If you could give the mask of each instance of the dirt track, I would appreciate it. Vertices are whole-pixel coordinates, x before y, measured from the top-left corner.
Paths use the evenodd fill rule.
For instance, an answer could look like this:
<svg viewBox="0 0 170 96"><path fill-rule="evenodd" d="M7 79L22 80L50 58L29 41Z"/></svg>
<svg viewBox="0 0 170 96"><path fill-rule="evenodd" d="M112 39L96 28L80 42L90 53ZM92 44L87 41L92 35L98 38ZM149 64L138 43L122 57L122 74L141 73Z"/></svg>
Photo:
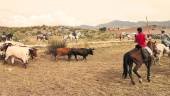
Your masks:
<svg viewBox="0 0 170 96"><path fill-rule="evenodd" d="M170 90L169 92L170 86L170 62L168 57L164 57L161 62L162 66L153 66L152 71L152 82L148 83L146 80L146 73L144 65L140 71L143 78L143 84L139 84L137 79L135 75L134 75L136 83L135 87L131 84L129 79L125 80L121 79L122 69L122 54L134 46L129 46L119 47L115 46L110 48L99 48L95 50L94 56L89 56L87 61L78 61L73 60L69 62L62 58L56 62L52 61L49 56L44 54L45 53L40 52L40 54L36 60L30 62L28 69L24 69L20 64L13 66L9 64L5 65L0 64L0 96L169 96L170 94Z"/></svg>

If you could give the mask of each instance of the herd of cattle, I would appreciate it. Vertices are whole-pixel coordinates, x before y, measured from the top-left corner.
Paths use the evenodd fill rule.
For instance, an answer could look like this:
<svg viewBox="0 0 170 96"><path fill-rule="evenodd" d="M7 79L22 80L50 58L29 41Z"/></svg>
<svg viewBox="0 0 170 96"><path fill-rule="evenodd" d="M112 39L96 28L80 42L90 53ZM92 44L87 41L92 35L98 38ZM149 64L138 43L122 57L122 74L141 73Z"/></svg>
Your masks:
<svg viewBox="0 0 170 96"><path fill-rule="evenodd" d="M7 41L3 43L1 43L0 48L0 57L2 61L3 59L4 63L4 64L10 61L10 63L14 64L16 60L20 61L23 64L24 68L27 68L27 63L28 65L29 60L33 60L36 56L37 58L37 49L33 47L30 47L18 42L11 41ZM55 57L55 61L59 56L66 56L66 55L68 56L68 60L70 60L72 55L74 55L76 60L78 60L77 55L79 55L83 57L83 61L88 55L93 55L93 50L95 49L91 48L57 48L51 52L50 53L51 55Z"/></svg>
<svg viewBox="0 0 170 96"><path fill-rule="evenodd" d="M70 60L72 55L74 55L76 60L78 61L77 55L79 55L83 57L83 60L87 60L86 59L88 55L93 55L93 50L96 50L93 48L57 48L53 53L52 51L52 55L55 57L55 61L56 60L58 56L63 56L67 55L68 56L68 60Z"/></svg>

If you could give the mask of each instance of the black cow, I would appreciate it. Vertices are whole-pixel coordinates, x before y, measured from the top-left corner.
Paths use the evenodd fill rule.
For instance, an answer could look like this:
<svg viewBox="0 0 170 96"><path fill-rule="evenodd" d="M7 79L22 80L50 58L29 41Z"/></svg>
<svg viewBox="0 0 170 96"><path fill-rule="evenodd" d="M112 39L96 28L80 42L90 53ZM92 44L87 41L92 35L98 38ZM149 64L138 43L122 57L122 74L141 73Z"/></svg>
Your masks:
<svg viewBox="0 0 170 96"><path fill-rule="evenodd" d="M94 48L72 48L71 51L71 55L74 55L76 60L78 60L77 57L77 55L83 56L83 60L86 60L86 58L89 54L92 55L93 55L93 52Z"/></svg>

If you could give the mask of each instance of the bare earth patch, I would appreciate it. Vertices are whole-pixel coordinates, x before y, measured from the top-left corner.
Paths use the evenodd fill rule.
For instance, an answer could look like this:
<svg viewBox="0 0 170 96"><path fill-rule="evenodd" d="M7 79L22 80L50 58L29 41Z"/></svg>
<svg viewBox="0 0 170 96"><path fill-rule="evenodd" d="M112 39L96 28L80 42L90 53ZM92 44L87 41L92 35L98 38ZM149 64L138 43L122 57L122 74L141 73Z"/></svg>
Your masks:
<svg viewBox="0 0 170 96"><path fill-rule="evenodd" d="M169 96L170 94L170 66L169 68L170 63L170 59L164 56L161 62L161 66L157 65L153 65L152 70L152 82L148 83L146 79L146 74L145 65L141 68L139 73L141 73L143 78L143 84L139 84L136 76L134 75L136 83L135 87L131 84L129 79L125 80L121 79L122 71L122 58L123 54L132 48L134 46L125 46L121 47L116 45L115 47L105 48L100 48L96 49L93 56L89 56L87 61L83 61L79 60L78 62L74 60L68 61L64 57L57 61L52 60L49 55L45 55L44 53L39 51L39 56L33 61L31 61L27 69L22 68L20 64L15 65L5 64L7 65L0 64L0 96Z"/></svg>

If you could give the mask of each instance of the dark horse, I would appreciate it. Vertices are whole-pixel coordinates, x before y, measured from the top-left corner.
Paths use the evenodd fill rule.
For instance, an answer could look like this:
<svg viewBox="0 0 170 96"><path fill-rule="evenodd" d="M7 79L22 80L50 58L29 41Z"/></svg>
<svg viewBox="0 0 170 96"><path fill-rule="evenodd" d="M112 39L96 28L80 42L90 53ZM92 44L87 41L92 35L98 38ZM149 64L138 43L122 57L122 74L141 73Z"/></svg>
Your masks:
<svg viewBox="0 0 170 96"><path fill-rule="evenodd" d="M37 40L48 40L48 38L47 34L41 34L37 35Z"/></svg>
<svg viewBox="0 0 170 96"><path fill-rule="evenodd" d="M10 33L6 35L6 40L10 41L11 40L12 40L13 35L14 34Z"/></svg>
<svg viewBox="0 0 170 96"><path fill-rule="evenodd" d="M148 51L147 54L147 60L144 62L143 57L141 51L141 49L135 48L134 49L124 54L123 61L123 75L122 75L124 79L126 79L128 74L129 74L129 76L133 85L135 84L135 83L132 76L132 69L133 71L137 76L139 78L139 82L142 83L142 79L138 72L138 70L141 66L144 63L146 65L147 71L147 79L149 83L150 81L150 73L152 72L150 72L153 59L153 58L149 53ZM150 47L153 52L153 55L156 54L156 44L154 42L150 41L147 43L148 47ZM136 64L134 68L133 67L133 63L135 63Z"/></svg>
<svg viewBox="0 0 170 96"><path fill-rule="evenodd" d="M2 34L1 37L1 41L4 41L4 43L7 39L8 41L12 40L13 34L12 33L8 33L6 36L6 34Z"/></svg>

